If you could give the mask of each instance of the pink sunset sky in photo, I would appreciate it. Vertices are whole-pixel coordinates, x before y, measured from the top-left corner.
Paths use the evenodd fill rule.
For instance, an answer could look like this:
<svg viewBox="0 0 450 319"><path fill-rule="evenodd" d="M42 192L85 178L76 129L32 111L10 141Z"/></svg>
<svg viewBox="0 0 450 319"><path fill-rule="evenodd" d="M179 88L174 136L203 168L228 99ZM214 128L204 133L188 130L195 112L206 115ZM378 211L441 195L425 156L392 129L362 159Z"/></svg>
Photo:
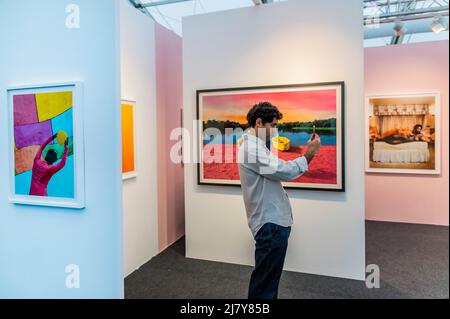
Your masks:
<svg viewBox="0 0 450 319"><path fill-rule="evenodd" d="M251 107L260 102L267 101L277 106L283 115L283 119L279 123L299 121L304 122L322 119L336 118L336 90L325 89L327 90L316 90L280 92L248 93L243 94L225 93L221 95L207 96L203 96L203 120L228 120L238 122L243 124L247 122L246 116Z"/></svg>

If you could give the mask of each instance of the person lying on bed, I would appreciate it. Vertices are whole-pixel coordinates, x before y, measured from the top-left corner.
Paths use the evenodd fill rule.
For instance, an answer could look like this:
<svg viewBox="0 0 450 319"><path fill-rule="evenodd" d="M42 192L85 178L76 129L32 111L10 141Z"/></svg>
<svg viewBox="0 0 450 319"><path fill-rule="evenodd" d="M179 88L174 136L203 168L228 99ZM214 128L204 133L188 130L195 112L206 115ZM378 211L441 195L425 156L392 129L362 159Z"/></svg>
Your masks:
<svg viewBox="0 0 450 319"><path fill-rule="evenodd" d="M408 138L412 141L426 141L425 137L422 131L423 127L421 124L416 124L413 129L411 133L408 136Z"/></svg>
<svg viewBox="0 0 450 319"><path fill-rule="evenodd" d="M385 142L389 144L395 145L409 142L420 141L426 141L426 140L422 132L422 130L423 126L420 124L416 124L411 132L411 134L410 132L406 138L405 136L398 134L392 134L379 140Z"/></svg>

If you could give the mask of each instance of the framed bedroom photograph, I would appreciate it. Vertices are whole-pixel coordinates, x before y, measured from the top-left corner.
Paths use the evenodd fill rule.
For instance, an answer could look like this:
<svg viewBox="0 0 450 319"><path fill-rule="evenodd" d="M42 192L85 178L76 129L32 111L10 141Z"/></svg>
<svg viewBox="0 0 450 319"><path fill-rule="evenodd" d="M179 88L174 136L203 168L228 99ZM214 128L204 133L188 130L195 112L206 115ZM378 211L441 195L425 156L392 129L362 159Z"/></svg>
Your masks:
<svg viewBox="0 0 450 319"><path fill-rule="evenodd" d="M10 163L10 202L21 204L75 208L81 208L85 207L84 184L84 143L82 109L82 92L81 83L77 82L45 85L14 87L6 89L9 109L10 137L9 159Z"/></svg>
<svg viewBox="0 0 450 319"><path fill-rule="evenodd" d="M132 179L137 177L136 166L136 135L135 131L136 127L136 101L129 99L122 99L121 107L122 109L122 172L123 180L127 180Z"/></svg>
<svg viewBox="0 0 450 319"><path fill-rule="evenodd" d="M276 106L283 115L277 126L278 134L272 138L268 147L282 160L292 160L303 155L306 151L308 140L315 131L321 138L322 146L315 159L310 163L308 172L293 181L282 183L287 188L345 192L344 155L344 134L345 86L344 82L323 83L255 87L202 90L197 91L198 142L199 148L198 185L225 185L240 186L240 181L237 160L237 150L240 139L248 127L247 118L248 111L256 104L263 102L269 102Z"/></svg>
<svg viewBox="0 0 450 319"><path fill-rule="evenodd" d="M440 93L424 93L420 94L407 94L366 96L366 172L373 173L418 174L440 174L441 141L440 136Z"/></svg>

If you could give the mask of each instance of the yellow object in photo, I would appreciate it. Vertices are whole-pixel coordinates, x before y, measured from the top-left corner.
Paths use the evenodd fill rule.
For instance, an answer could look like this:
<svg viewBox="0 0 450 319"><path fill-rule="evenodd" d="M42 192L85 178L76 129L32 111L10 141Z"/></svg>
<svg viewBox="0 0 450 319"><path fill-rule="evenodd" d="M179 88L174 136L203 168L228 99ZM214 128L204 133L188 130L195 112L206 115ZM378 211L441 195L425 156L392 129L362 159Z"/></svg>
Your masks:
<svg viewBox="0 0 450 319"><path fill-rule="evenodd" d="M274 147L275 148L280 151L286 151L290 150L290 140L286 137L278 136L276 136L272 138L272 144Z"/></svg>
<svg viewBox="0 0 450 319"><path fill-rule="evenodd" d="M66 142L67 138L68 137L66 132L65 131L61 131L57 133L56 139L58 143L58 144L62 145Z"/></svg>

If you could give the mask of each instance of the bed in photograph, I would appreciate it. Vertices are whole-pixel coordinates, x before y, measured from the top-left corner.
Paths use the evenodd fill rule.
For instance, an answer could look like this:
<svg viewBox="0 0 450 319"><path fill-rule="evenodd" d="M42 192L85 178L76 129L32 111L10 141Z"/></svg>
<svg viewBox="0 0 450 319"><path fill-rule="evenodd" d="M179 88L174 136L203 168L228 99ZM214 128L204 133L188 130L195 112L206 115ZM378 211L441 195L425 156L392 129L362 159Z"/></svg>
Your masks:
<svg viewBox="0 0 450 319"><path fill-rule="evenodd" d="M428 147L428 143L421 141L410 142L394 145L382 141L374 142L373 159L374 162L385 163L422 163L430 161L430 153Z"/></svg>
<svg viewBox="0 0 450 319"><path fill-rule="evenodd" d="M366 96L366 172L370 173L415 174L440 174L441 157L440 124L441 120L440 113L440 95L437 91L430 93L421 93L386 95Z"/></svg>

